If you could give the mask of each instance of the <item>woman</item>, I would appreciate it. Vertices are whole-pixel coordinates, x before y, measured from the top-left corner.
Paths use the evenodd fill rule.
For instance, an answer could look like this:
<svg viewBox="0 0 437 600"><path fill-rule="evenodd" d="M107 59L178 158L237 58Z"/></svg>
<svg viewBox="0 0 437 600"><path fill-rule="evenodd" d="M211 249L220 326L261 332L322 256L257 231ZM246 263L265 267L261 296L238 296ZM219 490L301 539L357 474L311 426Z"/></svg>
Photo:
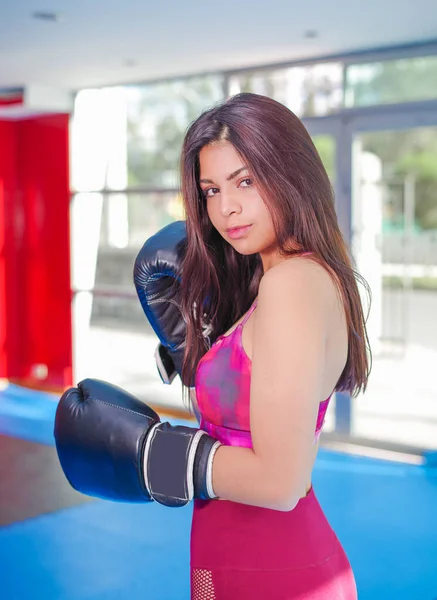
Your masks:
<svg viewBox="0 0 437 600"><path fill-rule="evenodd" d="M324 415L334 391L346 391L354 395L365 389L369 372L365 323L356 278L337 220L330 182L314 145L300 120L286 107L269 98L253 94L241 94L202 114L188 129L182 151L182 188L187 220L187 248L183 266L183 306L188 328L183 380L196 382L192 401L201 418L201 428L222 442L214 457L212 479L214 491L220 500L195 500L191 537L191 573L192 599L347 599L357 598L354 577L346 555L317 502L311 481ZM217 338L210 348L199 306L207 307Z"/></svg>

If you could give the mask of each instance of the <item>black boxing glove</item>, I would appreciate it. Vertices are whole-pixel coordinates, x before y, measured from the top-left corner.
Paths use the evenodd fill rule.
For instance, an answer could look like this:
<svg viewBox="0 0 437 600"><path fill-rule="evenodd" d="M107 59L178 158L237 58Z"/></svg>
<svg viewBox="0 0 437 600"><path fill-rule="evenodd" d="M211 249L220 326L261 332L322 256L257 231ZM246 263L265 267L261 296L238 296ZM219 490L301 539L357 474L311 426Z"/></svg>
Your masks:
<svg viewBox="0 0 437 600"><path fill-rule="evenodd" d="M182 264L186 249L186 226L185 221L177 221L168 225L147 240L138 254L134 267L134 283L141 304L145 314L160 341L155 353L155 358L159 374L164 383L170 384L178 373L181 378L185 348L187 328L181 309L181 290ZM203 334L207 339L211 332L211 324L205 319ZM182 382L189 387L193 387L194 381Z"/></svg>
<svg viewBox="0 0 437 600"><path fill-rule="evenodd" d="M141 305L148 320L158 337L160 341L155 353L155 357L159 374L164 383L170 384L178 373L181 377L185 347L186 331L186 324L182 316L180 295L181 291L181 266L186 246L186 230L185 221L175 221L162 229L146 241L137 256L134 267L134 283Z"/></svg>
<svg viewBox="0 0 437 600"><path fill-rule="evenodd" d="M216 497L212 488L212 466L215 453L220 443L205 432L199 429L162 423L156 412L138 399L117 386L95 379L87 379L63 393L56 411L54 434L59 460L66 477L74 489L88 495L115 501L134 502L146 502L154 500L166 506L183 506L194 498L212 499Z"/></svg>

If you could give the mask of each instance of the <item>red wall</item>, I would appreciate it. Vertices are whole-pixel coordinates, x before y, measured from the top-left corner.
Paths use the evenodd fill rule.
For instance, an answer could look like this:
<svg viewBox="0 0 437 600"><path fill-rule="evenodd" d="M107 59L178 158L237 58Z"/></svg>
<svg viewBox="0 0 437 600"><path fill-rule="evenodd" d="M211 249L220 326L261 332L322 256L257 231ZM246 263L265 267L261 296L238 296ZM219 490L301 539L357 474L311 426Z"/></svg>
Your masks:
<svg viewBox="0 0 437 600"><path fill-rule="evenodd" d="M0 376L24 385L59 391L71 384L72 363L69 214L68 131L69 115L50 115L29 118L18 121L0 121L0 249L0 322L2 329L0 333ZM2 180L4 190L2 199L1 188Z"/></svg>
<svg viewBox="0 0 437 600"><path fill-rule="evenodd" d="M16 186L16 157L17 153L16 144L16 127L14 122L8 121L0 121L0 377L6 377L9 371L10 357L17 353L18 343L18 338L11 335L11 331L18 321L14 301L17 295L15 278L16 264L14 233L15 229L18 225L17 219L14 219L14 202Z"/></svg>

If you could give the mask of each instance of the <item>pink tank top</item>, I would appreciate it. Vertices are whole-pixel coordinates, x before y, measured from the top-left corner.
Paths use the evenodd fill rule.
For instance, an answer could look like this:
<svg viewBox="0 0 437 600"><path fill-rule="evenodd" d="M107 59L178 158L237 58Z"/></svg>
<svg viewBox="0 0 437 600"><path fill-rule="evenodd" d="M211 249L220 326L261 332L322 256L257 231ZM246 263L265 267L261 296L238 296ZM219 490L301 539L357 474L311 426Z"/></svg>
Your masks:
<svg viewBox="0 0 437 600"><path fill-rule="evenodd" d="M251 360L247 355L242 344L242 329L257 305L257 300L255 300L242 322L228 335L220 335L211 347L201 359L198 364L195 380L196 397L201 417L200 428L205 431L225 445L239 446L251 448L252 444L250 429L250 400ZM315 432L317 440L321 432L330 398L320 402Z"/></svg>

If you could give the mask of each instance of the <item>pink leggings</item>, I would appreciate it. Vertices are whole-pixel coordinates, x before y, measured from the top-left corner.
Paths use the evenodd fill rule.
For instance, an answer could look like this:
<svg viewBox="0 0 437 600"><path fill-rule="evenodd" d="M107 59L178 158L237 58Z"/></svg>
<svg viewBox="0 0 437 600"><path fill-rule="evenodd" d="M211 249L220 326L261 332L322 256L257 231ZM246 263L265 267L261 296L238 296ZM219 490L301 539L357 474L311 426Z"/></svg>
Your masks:
<svg viewBox="0 0 437 600"><path fill-rule="evenodd" d="M316 498L312 488L307 496L300 501L294 510L287 512L269 510L226 501L195 501L191 535L191 600L304 600L357 600L357 593L354 577L349 562L339 541L329 524Z"/></svg>

